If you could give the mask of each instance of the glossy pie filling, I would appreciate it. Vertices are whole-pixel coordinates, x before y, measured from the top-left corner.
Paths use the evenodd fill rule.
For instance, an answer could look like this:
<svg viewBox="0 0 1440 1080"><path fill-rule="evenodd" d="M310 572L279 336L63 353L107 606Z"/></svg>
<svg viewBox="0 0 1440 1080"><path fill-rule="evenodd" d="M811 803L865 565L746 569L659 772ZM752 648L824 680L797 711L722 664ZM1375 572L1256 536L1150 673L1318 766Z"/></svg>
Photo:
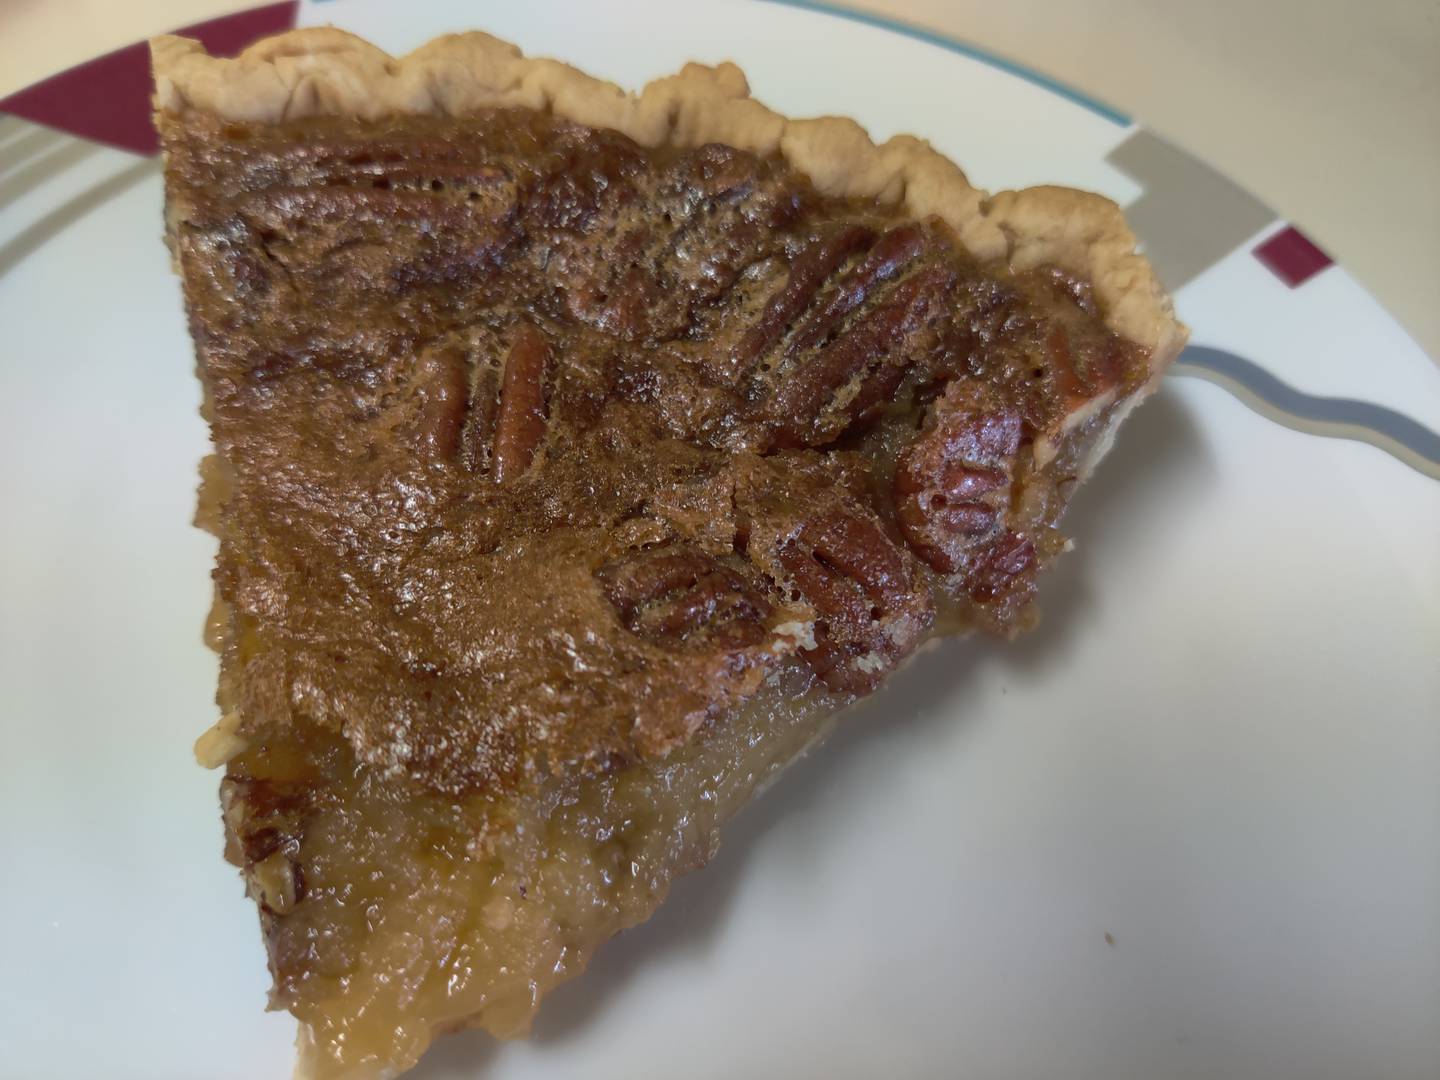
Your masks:
<svg viewBox="0 0 1440 1080"><path fill-rule="evenodd" d="M582 971L596 948L614 933L648 919L676 875L703 866L718 848L720 827L775 773L819 737L833 705L824 694L804 693L805 679L796 673L763 690L735 718L663 759L572 782L555 782L522 796L447 796L384 778L356 762L347 744L327 736L260 743L231 761L222 788L231 860L246 869L251 895L258 902L275 978L272 1002L300 1019L301 1074L322 1077L391 1075L414 1064L436 1035L476 1025L504 1038L524 1035L545 992Z"/></svg>
<svg viewBox="0 0 1440 1080"><path fill-rule="evenodd" d="M1035 576L1065 545L1055 526L1091 442L1148 376L1148 356L1105 329L1085 283L1045 267L1019 274L969 258L939 221L908 221L874 202L823 197L783 163L721 146L657 150L531 111L384 122L317 120L255 127L189 115L164 119L170 239L180 265L217 454L205 465L200 521L220 538L211 639L222 655L221 721L201 751L228 764L222 791L230 850L260 905L278 1004L302 1020L306 1060L319 1075L383 1075L412 1064L435 1033L476 1023L504 1036L524 1032L543 992L581 969L600 941L649 915L675 875L705 863L726 817L816 736L836 707L873 689L930 634L978 628L1011 634L1032 622Z"/></svg>

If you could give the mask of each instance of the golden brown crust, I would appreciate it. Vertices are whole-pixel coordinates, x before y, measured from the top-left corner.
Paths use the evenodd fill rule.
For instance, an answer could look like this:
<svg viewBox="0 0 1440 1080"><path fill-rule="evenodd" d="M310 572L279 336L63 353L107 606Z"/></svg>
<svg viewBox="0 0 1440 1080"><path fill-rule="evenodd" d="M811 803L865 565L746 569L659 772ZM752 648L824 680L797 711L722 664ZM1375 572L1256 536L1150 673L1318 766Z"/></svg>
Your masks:
<svg viewBox="0 0 1440 1080"><path fill-rule="evenodd" d="M722 143L761 153L780 153L824 193L874 198L918 216L937 215L952 227L972 254L1023 269L1047 262L1090 281L1105 322L1113 331L1149 350L1156 378L1178 354L1188 335L1115 203L1098 195L1059 187L1038 187L989 195L971 185L961 169L923 140L903 134L878 145L850 118L788 119L751 98L743 72L730 62L714 67L688 63L678 74L651 82L638 96L555 60L525 57L516 46L480 32L440 37L399 59L340 29L310 27L258 41L235 59L213 58L198 42L169 35L151 41L158 111L198 110L226 119L272 123L319 114L365 118L414 113L462 114L483 107L520 106L549 111L581 124L618 130L645 146Z"/></svg>

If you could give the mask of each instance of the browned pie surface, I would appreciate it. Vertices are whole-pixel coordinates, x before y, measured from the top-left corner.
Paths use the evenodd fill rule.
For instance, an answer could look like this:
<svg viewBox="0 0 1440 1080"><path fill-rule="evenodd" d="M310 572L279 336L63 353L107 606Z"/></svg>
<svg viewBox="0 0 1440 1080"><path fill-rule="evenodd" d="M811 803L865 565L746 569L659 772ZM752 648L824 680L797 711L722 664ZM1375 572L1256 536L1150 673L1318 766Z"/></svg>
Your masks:
<svg viewBox="0 0 1440 1080"><path fill-rule="evenodd" d="M221 548L215 579L227 625L224 691L250 736L298 724L344 734L361 758L445 792L512 789L530 776L652 760L683 744L796 654L834 691L865 693L918 645L941 612L943 628L1015 629L1025 620L1035 573L1063 544L1053 528L1087 441L1107 417L1103 407L1067 432L1057 457L1038 466L1030 448L1089 401L1122 399L1148 376L1145 354L1103 328L1084 284L1043 269L1020 275L972 261L939 223L907 221L873 204L821 197L785 164L723 147L642 150L624 137L520 110L374 124L329 120L251 127L190 114L165 121L172 237L181 264L219 460L208 469Z"/></svg>

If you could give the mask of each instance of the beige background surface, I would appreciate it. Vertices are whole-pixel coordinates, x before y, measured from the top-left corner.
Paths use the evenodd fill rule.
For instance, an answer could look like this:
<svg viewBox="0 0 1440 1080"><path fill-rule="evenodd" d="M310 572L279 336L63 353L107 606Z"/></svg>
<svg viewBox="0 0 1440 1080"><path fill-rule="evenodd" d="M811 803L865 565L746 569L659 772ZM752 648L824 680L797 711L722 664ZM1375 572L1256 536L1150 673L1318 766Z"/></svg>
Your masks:
<svg viewBox="0 0 1440 1080"><path fill-rule="evenodd" d="M1440 4L1433 0L1218 0L1005 0L864 0L851 4L949 34L1044 72L1124 111L1219 168L1307 231L1386 305L1434 359L1440 360ZM227 0L0 0L0 96L82 60L161 31L250 5Z"/></svg>

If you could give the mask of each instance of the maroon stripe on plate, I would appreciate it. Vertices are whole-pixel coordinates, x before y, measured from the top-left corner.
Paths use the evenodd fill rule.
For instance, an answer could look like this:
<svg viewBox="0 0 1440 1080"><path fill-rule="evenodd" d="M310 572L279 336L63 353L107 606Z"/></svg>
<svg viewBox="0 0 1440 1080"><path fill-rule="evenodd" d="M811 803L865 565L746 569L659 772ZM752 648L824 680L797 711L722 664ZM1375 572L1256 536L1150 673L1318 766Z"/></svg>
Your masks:
<svg viewBox="0 0 1440 1080"><path fill-rule="evenodd" d="M158 150L158 139L152 123L150 98L152 89L148 45L142 41L77 66L0 100L0 112L5 112L94 141L144 155L154 155ZM175 33L198 39L212 55L232 56L259 38L295 27L299 0L285 0L183 28Z"/></svg>
<svg viewBox="0 0 1440 1080"><path fill-rule="evenodd" d="M1332 264L1332 259L1322 250L1293 226L1288 226L1253 249L1254 256L1291 288L1295 288Z"/></svg>

